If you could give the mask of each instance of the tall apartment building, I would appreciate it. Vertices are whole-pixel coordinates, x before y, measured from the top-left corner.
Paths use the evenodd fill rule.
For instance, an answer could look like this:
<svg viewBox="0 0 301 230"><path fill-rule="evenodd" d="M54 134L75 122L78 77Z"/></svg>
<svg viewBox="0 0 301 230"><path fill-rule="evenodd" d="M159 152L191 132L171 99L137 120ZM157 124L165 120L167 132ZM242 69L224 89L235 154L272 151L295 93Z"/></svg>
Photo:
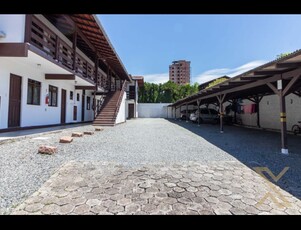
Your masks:
<svg viewBox="0 0 301 230"><path fill-rule="evenodd" d="M177 84L183 84L190 83L190 61L180 60L176 61L173 61L171 65L169 67L169 80Z"/></svg>

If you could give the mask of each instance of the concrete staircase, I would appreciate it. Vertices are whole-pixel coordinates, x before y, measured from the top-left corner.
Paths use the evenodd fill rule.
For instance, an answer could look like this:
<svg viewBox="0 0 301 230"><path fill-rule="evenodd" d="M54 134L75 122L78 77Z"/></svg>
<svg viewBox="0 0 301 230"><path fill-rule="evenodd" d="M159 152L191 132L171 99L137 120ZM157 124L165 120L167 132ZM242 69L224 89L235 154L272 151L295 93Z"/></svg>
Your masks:
<svg viewBox="0 0 301 230"><path fill-rule="evenodd" d="M116 119L119 109L121 102L122 94L125 92L122 90L118 90L114 92L110 92L106 95L104 103L99 113L93 122L93 125L98 126L114 126L116 121Z"/></svg>

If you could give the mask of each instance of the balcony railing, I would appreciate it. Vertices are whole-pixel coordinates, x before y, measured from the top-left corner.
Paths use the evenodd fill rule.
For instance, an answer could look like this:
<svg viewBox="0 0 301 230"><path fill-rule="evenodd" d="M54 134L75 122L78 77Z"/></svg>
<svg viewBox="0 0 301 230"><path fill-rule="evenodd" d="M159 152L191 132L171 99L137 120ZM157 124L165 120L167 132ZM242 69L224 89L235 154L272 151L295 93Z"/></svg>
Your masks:
<svg viewBox="0 0 301 230"><path fill-rule="evenodd" d="M85 58L80 55L79 52L75 52L75 49L69 45L42 22L36 17L32 15L32 18L29 33L29 42L36 47L45 53L46 53L49 58L55 60L68 69L74 72L74 73L91 82L95 82L95 69L93 65ZM107 84L106 82L107 78L98 72L98 84L105 88Z"/></svg>
<svg viewBox="0 0 301 230"><path fill-rule="evenodd" d="M135 100L136 98L136 96L135 91L127 91L126 94L128 100Z"/></svg>

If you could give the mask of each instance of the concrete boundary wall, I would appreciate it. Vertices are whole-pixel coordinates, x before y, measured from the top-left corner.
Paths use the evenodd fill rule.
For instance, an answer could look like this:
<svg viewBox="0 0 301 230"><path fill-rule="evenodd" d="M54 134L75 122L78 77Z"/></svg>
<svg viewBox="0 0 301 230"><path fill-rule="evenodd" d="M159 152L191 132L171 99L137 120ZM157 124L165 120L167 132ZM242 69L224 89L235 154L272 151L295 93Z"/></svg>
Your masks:
<svg viewBox="0 0 301 230"><path fill-rule="evenodd" d="M171 118L172 116L171 108L166 106L170 105L170 103L139 103L138 106L138 117L141 118Z"/></svg>

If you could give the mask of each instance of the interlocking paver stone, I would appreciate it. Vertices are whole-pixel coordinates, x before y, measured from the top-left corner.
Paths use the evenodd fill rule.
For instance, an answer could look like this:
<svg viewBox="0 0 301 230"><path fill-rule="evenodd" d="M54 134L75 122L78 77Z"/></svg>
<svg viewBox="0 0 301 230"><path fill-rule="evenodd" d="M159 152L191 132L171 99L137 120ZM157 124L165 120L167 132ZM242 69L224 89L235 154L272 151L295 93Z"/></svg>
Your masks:
<svg viewBox="0 0 301 230"><path fill-rule="evenodd" d="M75 206L71 204L65 204L67 205L60 206L57 212L58 214L63 215L69 214L74 210Z"/></svg>
<svg viewBox="0 0 301 230"><path fill-rule="evenodd" d="M199 190L195 187L193 187L191 186L185 189L189 192L190 192L194 193L198 191Z"/></svg>
<svg viewBox="0 0 301 230"><path fill-rule="evenodd" d="M174 187L173 190L174 191L178 193L181 193L185 191L185 189L180 187Z"/></svg>
<svg viewBox="0 0 301 230"><path fill-rule="evenodd" d="M45 206L40 203L33 203L35 204L30 204L26 206L24 210L31 213L40 211L40 210Z"/></svg>
<svg viewBox="0 0 301 230"><path fill-rule="evenodd" d="M44 214L77 215L81 214L90 215L94 214L105 215L117 214L122 215L129 215L133 214L140 215L150 214L160 215L164 214L187 215L193 215L197 214L204 215L214 214L223 215L233 214L237 215L252 214L300 214L301 202L289 193L282 192L293 207L285 208L280 208L271 200L267 200L261 205L256 204L268 192L266 182L255 173L249 178L249 169L240 164L232 162L213 163L205 166L197 163L179 165L175 168L166 165L162 166L147 165L142 168L124 168L120 165L88 162L75 162L66 164L57 172L37 191L16 208L12 213L19 214ZM211 180L216 177L223 177L223 180ZM197 172L199 167L205 170ZM238 186L241 182L245 186ZM244 181L247 176L248 182Z"/></svg>
<svg viewBox="0 0 301 230"><path fill-rule="evenodd" d="M108 208L108 212L110 212L116 214L120 212L123 212L125 210L123 206L115 205L113 206L112 206Z"/></svg>
<svg viewBox="0 0 301 230"><path fill-rule="evenodd" d="M183 188L188 188L190 185L188 183L184 182L181 182L177 183L177 186Z"/></svg>
<svg viewBox="0 0 301 230"><path fill-rule="evenodd" d="M91 212L97 214L102 213L100 212L104 212L108 209L106 207L99 205L95 205L97 206L93 206L91 209Z"/></svg>
<svg viewBox="0 0 301 230"><path fill-rule="evenodd" d="M121 198L123 199L117 200L117 204L121 206L125 206L131 204L131 199L125 198Z"/></svg>
<svg viewBox="0 0 301 230"><path fill-rule="evenodd" d="M174 183L164 183L167 187L171 188L176 187L176 184Z"/></svg>
<svg viewBox="0 0 301 230"><path fill-rule="evenodd" d="M86 213L90 211L90 206L86 204L81 204L83 205L80 205L76 207L75 208L73 212L77 214L82 214Z"/></svg>
<svg viewBox="0 0 301 230"><path fill-rule="evenodd" d="M59 211L59 206L55 204L49 204L51 205L46 205L42 208L41 212L44 214L48 215L57 213L58 209Z"/></svg>
<svg viewBox="0 0 301 230"><path fill-rule="evenodd" d="M100 204L102 202L100 200L96 199L88 199L86 202L86 204L92 207Z"/></svg>

